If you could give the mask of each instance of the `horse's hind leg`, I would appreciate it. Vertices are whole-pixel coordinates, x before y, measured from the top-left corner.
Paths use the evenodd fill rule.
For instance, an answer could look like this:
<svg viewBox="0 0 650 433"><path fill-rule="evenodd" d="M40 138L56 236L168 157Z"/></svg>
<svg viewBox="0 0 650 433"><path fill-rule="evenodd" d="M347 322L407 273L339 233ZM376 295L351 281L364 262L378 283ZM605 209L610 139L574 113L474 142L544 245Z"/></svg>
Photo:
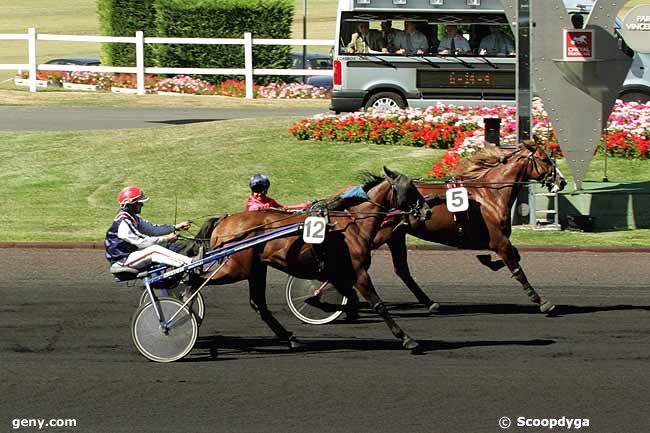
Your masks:
<svg viewBox="0 0 650 433"><path fill-rule="evenodd" d="M359 274L355 287L369 302L372 307L384 320L395 337L402 340L402 344L405 349L410 350L414 353L420 353L419 344L401 329L393 319L386 308L384 303L376 292L373 284L366 270L362 270Z"/></svg>
<svg viewBox="0 0 650 433"><path fill-rule="evenodd" d="M280 339L288 342L290 349L300 348L300 344L293 335L293 333L284 328L276 319L268 308L266 297L266 284L267 266L260 264L253 270L252 275L249 279L249 302L254 311L260 314L261 318L266 324L275 334Z"/></svg>
<svg viewBox="0 0 650 433"><path fill-rule="evenodd" d="M405 239L405 234L397 233L386 242L390 250L395 274L400 278L421 304L425 305L429 312L436 312L440 308L440 304L432 300L425 294L417 283L413 278L410 272L407 259L407 251Z"/></svg>
<svg viewBox="0 0 650 433"><path fill-rule="evenodd" d="M497 249L497 253L505 263L508 268L512 273L512 277L517 279L517 280L522 286L527 295L532 302L539 305L542 313L550 314L555 309L555 305L548 300L540 296L535 290L529 282L524 272L519 263L521 258L517 249L509 241L501 248Z"/></svg>

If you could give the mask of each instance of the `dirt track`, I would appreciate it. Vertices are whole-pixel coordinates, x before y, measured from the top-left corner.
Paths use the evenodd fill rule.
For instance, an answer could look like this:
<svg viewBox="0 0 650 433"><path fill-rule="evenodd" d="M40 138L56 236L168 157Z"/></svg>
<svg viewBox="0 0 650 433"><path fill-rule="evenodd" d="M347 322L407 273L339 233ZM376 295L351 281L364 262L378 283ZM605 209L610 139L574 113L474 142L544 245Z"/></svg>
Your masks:
<svg viewBox="0 0 650 433"><path fill-rule="evenodd" d="M386 252L374 253L372 274L381 296L387 301L399 324L425 346L426 354L415 357L402 350L381 321L367 309L358 323L315 327L297 323L283 303L284 275L272 271L269 277L269 302L278 319L305 341L308 351L293 354L273 339L270 332L249 308L245 284L208 288L206 295L208 310L197 347L185 361L167 365L148 362L137 353L130 342L129 325L140 290L112 283L100 250L28 250L1 250L0 360L2 367L0 423L4 432L11 430L13 418L76 418L76 429L42 429L49 432L414 432L499 432L498 420L505 415L513 420L512 432L569 431L563 428L517 427L517 418L588 418L590 426L581 430L594 433L647 432L650 346L650 254L525 253L523 265L533 283L559 306L560 317L548 318L540 315L505 271L493 273L479 265L471 252L411 251L411 267L426 291L443 304L442 315L427 316L393 274ZM218 357L210 357L210 347L217 349ZM35 427L16 431L38 431Z"/></svg>

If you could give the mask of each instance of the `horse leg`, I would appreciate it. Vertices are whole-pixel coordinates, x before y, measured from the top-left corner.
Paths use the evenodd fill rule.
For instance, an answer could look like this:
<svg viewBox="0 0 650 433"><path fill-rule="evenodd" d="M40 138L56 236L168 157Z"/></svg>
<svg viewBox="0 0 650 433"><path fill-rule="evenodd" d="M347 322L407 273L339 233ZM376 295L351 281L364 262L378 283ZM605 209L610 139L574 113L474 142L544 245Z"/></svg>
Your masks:
<svg viewBox="0 0 650 433"><path fill-rule="evenodd" d="M285 329L277 320L268 308L265 291L266 291L266 285L267 265L259 264L253 271L249 280L249 301L250 305L255 312L259 313L261 318L266 324L275 334L278 338L287 342L290 349L296 349L302 346L293 335L293 333Z"/></svg>
<svg viewBox="0 0 650 433"><path fill-rule="evenodd" d="M405 239L405 234L396 234L388 240L387 244L390 250L395 273L404 283L417 299L422 304L427 308L429 312L436 312L440 309L440 304L432 300L425 294L411 275L407 259L407 251Z"/></svg>
<svg viewBox="0 0 650 433"><path fill-rule="evenodd" d="M542 313L550 314L555 309L555 305L548 300L540 296L535 290L529 282L524 272L519 263L521 258L517 249L508 241L504 246L496 251L511 272L513 277L521 284L526 294L532 302L539 305Z"/></svg>
<svg viewBox="0 0 650 433"><path fill-rule="evenodd" d="M402 340L402 346L413 353L421 353L418 343L402 330L393 319L386 308L384 303L376 292L373 284L366 270L360 271L355 287L369 302L372 307L383 319L395 337Z"/></svg>

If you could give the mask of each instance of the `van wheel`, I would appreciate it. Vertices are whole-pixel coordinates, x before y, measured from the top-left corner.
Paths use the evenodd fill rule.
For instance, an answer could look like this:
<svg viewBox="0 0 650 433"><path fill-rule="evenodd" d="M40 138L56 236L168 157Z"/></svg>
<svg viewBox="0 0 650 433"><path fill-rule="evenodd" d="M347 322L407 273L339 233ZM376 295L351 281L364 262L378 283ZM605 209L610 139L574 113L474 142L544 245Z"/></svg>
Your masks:
<svg viewBox="0 0 650 433"><path fill-rule="evenodd" d="M372 108L377 111L382 112L388 111L399 108L405 108L406 104L403 98L399 94L392 92L380 92L371 96L365 105L366 110Z"/></svg>
<svg viewBox="0 0 650 433"><path fill-rule="evenodd" d="M632 102L647 103L650 99L650 94L643 91L630 91L620 95L620 99L626 102Z"/></svg>

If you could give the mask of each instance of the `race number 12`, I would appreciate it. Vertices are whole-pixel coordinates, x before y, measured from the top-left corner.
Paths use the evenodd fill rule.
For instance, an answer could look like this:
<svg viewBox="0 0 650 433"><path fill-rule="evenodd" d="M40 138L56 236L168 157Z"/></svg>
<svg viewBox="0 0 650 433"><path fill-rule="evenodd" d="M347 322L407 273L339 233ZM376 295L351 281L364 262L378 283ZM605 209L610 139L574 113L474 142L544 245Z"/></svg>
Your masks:
<svg viewBox="0 0 650 433"><path fill-rule="evenodd" d="M322 243L325 239L326 228L327 220L322 217L307 217L304 223L303 234L303 242L311 244L318 244Z"/></svg>
<svg viewBox="0 0 650 433"><path fill-rule="evenodd" d="M458 187L446 190L446 200L448 211L454 213L467 211L469 206L469 201L467 189L463 187Z"/></svg>

